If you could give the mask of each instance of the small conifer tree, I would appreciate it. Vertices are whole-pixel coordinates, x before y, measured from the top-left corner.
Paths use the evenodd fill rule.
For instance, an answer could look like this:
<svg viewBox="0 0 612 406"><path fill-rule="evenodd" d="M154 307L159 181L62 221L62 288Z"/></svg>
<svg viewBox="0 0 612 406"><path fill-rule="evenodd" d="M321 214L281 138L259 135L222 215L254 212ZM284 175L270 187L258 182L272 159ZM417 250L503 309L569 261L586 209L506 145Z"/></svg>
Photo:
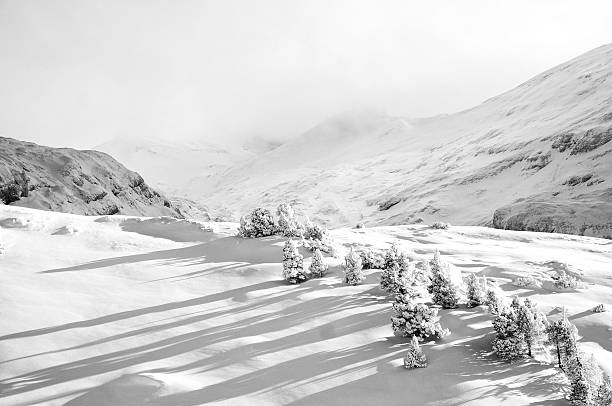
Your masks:
<svg viewBox="0 0 612 406"><path fill-rule="evenodd" d="M321 252L317 247L314 251L311 264L309 267L310 272L312 277L323 277L326 273L328 269L328 265L326 264Z"/></svg>
<svg viewBox="0 0 612 406"><path fill-rule="evenodd" d="M496 337L493 341L493 350L499 358L506 360L512 360L521 357L526 354L526 347L523 333L519 328L517 321L517 314L513 308L510 308L497 315L493 322L493 326L496 333Z"/></svg>
<svg viewBox="0 0 612 406"><path fill-rule="evenodd" d="M451 333L447 329L443 329L439 322L438 309L429 307L423 303L415 303L412 296L409 293L404 295L397 295L392 307L394 315L391 319L393 331L396 336L405 337L409 337L413 336L420 340L427 338L440 338Z"/></svg>
<svg viewBox="0 0 612 406"><path fill-rule="evenodd" d="M303 257L299 252L297 245L294 240L290 239L286 241L283 250L283 270L282 275L284 279L290 283L294 284L306 281L308 279L308 275L304 272L303 265Z"/></svg>
<svg viewBox="0 0 612 406"><path fill-rule="evenodd" d="M506 306L504 298L501 291L497 285L494 283L487 287L485 299L485 303L487 306L490 313L495 315L500 314L504 311Z"/></svg>
<svg viewBox="0 0 612 406"><path fill-rule="evenodd" d="M536 306L532 304L528 297L523 303L519 303L516 313L518 327L523 336L527 350L528 356L532 356L534 347L543 341L545 325L540 313L538 313Z"/></svg>
<svg viewBox="0 0 612 406"><path fill-rule="evenodd" d="M365 278L362 267L361 260L358 254L354 252L353 248L351 247L350 251L345 258L345 270L344 268L345 275L344 282L350 285L356 285L361 283Z"/></svg>
<svg viewBox="0 0 612 406"><path fill-rule="evenodd" d="M474 273L470 273L467 278L467 306L471 308L477 306L484 304L485 300L485 292L482 286L481 281L479 281Z"/></svg>
<svg viewBox="0 0 612 406"><path fill-rule="evenodd" d="M596 394L595 393L594 404L597 406L612 406L612 384L609 377L604 372L601 384L598 386Z"/></svg>
<svg viewBox="0 0 612 406"><path fill-rule="evenodd" d="M425 355L421 349L417 337L413 335L407 351L404 357L404 366L406 369L423 368L427 367L427 360Z"/></svg>
<svg viewBox="0 0 612 406"><path fill-rule="evenodd" d="M457 307L458 301L458 292L456 287L451 280L449 266L441 260L439 252L436 250L434 257L430 262L432 277L431 283L428 288L429 293L432 294L432 303L440 305L444 308L453 308Z"/></svg>
<svg viewBox="0 0 612 406"><path fill-rule="evenodd" d="M576 332L575 326L568 321L564 309L564 314L562 318L551 323L546 327L545 331L547 338L547 344L552 346L557 359L559 368L567 372L565 367L567 363L567 359L571 358L577 351L577 346L575 338Z"/></svg>
<svg viewBox="0 0 612 406"><path fill-rule="evenodd" d="M289 203L282 203L277 207L278 228L278 232L284 236L289 237L301 237L301 228L298 224L298 222L295 217L295 214L293 209Z"/></svg>

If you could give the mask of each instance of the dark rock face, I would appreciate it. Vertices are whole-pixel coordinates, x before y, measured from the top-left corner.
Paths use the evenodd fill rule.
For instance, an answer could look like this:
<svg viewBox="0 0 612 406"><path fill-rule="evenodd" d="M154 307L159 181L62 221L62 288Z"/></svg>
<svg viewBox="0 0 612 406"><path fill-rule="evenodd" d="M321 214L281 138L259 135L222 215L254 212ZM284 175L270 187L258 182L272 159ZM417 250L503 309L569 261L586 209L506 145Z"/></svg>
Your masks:
<svg viewBox="0 0 612 406"><path fill-rule="evenodd" d="M8 202L14 205L78 214L93 215L108 215L117 214L155 216L163 215L181 217L168 200L147 185L140 175L127 169L109 155L96 151L85 151L63 148L53 148L7 138L0 137L0 188L17 187L21 192L19 199Z"/></svg>
<svg viewBox="0 0 612 406"><path fill-rule="evenodd" d="M552 147L560 152L570 151L570 155L575 155L592 151L604 145L612 140L612 127L600 127L596 128L591 128L587 130L580 136L572 132L560 134L553 138Z"/></svg>
<svg viewBox="0 0 612 406"><path fill-rule="evenodd" d="M585 195L580 195L570 199L558 201L544 201L544 196L533 196L527 199L503 207L496 210L493 215L492 224L494 228L523 231L552 232L600 237L605 238L612 238L612 187L593 194Z"/></svg>

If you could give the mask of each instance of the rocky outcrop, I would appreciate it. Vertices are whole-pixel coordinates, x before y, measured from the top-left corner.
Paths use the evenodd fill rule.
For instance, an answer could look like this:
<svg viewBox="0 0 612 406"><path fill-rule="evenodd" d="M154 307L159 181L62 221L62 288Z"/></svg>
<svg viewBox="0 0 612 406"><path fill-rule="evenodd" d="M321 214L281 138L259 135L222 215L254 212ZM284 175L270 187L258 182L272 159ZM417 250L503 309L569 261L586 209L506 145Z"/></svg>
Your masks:
<svg viewBox="0 0 612 406"><path fill-rule="evenodd" d="M612 188L593 194L576 196L572 199L556 201L541 195L516 202L498 209L494 212L492 223L493 227L502 229L524 231L552 232L592 236L612 239Z"/></svg>
<svg viewBox="0 0 612 406"><path fill-rule="evenodd" d="M172 216L180 216L169 200L147 185L139 174L129 170L107 154L96 151L84 151L65 148L53 148L7 138L0 137L0 190L18 192L10 195L17 198L2 199L4 203L47 210L89 215L108 215L117 214L155 216L163 215Z"/></svg>

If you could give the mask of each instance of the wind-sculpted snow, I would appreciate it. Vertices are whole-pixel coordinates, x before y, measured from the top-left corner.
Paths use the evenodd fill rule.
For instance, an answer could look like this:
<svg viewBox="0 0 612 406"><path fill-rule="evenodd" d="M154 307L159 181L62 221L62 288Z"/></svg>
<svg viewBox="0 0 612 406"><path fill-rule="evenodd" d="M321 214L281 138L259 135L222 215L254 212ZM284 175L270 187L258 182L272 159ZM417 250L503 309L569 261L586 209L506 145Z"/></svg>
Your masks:
<svg viewBox="0 0 612 406"><path fill-rule="evenodd" d="M440 323L452 333L436 341L427 340L420 345L429 366L408 371L402 362L411 340L394 336L391 326L392 301L380 287L380 269L364 269L365 281L353 287L343 283L342 258L323 257L329 268L324 276L295 285L282 280L284 237L235 238L237 223L209 223L199 232L193 223L160 218L135 218L123 216L88 217L0 205L0 236L3 249L0 277L0 404L10 406L33 404L81 406L243 404L354 405L526 404L563 405L567 381L562 372L544 358L502 362L492 352L492 317L481 307L467 308L463 299L457 309L439 309ZM338 248L369 247L374 250L388 249L393 243L416 260L430 260L437 249L454 271L484 277L498 285L505 295L531 299L550 318L560 317L562 307L579 330L581 348L592 354L607 371L612 373L612 312L612 281L609 277L612 245L609 240L561 234L532 233L457 226L441 229L415 225L331 230ZM574 288L557 288L554 278L562 272L580 281ZM313 254L300 246L306 270ZM603 312L592 312L602 303Z"/></svg>
<svg viewBox="0 0 612 406"><path fill-rule="evenodd" d="M0 137L0 187L17 184L20 194L19 198L10 204L40 209L90 215L107 214L154 215L167 215L180 216L179 212L172 208L170 201L148 186L140 175L127 169L108 155L95 151L83 151L65 148L53 148L7 138Z"/></svg>

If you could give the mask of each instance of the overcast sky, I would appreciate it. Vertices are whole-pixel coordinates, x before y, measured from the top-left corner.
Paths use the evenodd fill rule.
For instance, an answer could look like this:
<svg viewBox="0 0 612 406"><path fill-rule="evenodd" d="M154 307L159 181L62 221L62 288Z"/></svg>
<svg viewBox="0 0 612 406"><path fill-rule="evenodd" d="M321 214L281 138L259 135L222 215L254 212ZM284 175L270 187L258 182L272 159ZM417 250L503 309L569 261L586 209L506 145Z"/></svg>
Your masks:
<svg viewBox="0 0 612 406"><path fill-rule="evenodd" d="M254 136L287 137L297 135L332 115L354 109L370 108L415 118L466 109L515 86L542 71L612 40L612 1L511 0L507 1L399 1L227 0L208 1L164 0L0 0L0 135L56 146L90 147L115 137L138 135L177 139L202 137L209 139Z"/></svg>

